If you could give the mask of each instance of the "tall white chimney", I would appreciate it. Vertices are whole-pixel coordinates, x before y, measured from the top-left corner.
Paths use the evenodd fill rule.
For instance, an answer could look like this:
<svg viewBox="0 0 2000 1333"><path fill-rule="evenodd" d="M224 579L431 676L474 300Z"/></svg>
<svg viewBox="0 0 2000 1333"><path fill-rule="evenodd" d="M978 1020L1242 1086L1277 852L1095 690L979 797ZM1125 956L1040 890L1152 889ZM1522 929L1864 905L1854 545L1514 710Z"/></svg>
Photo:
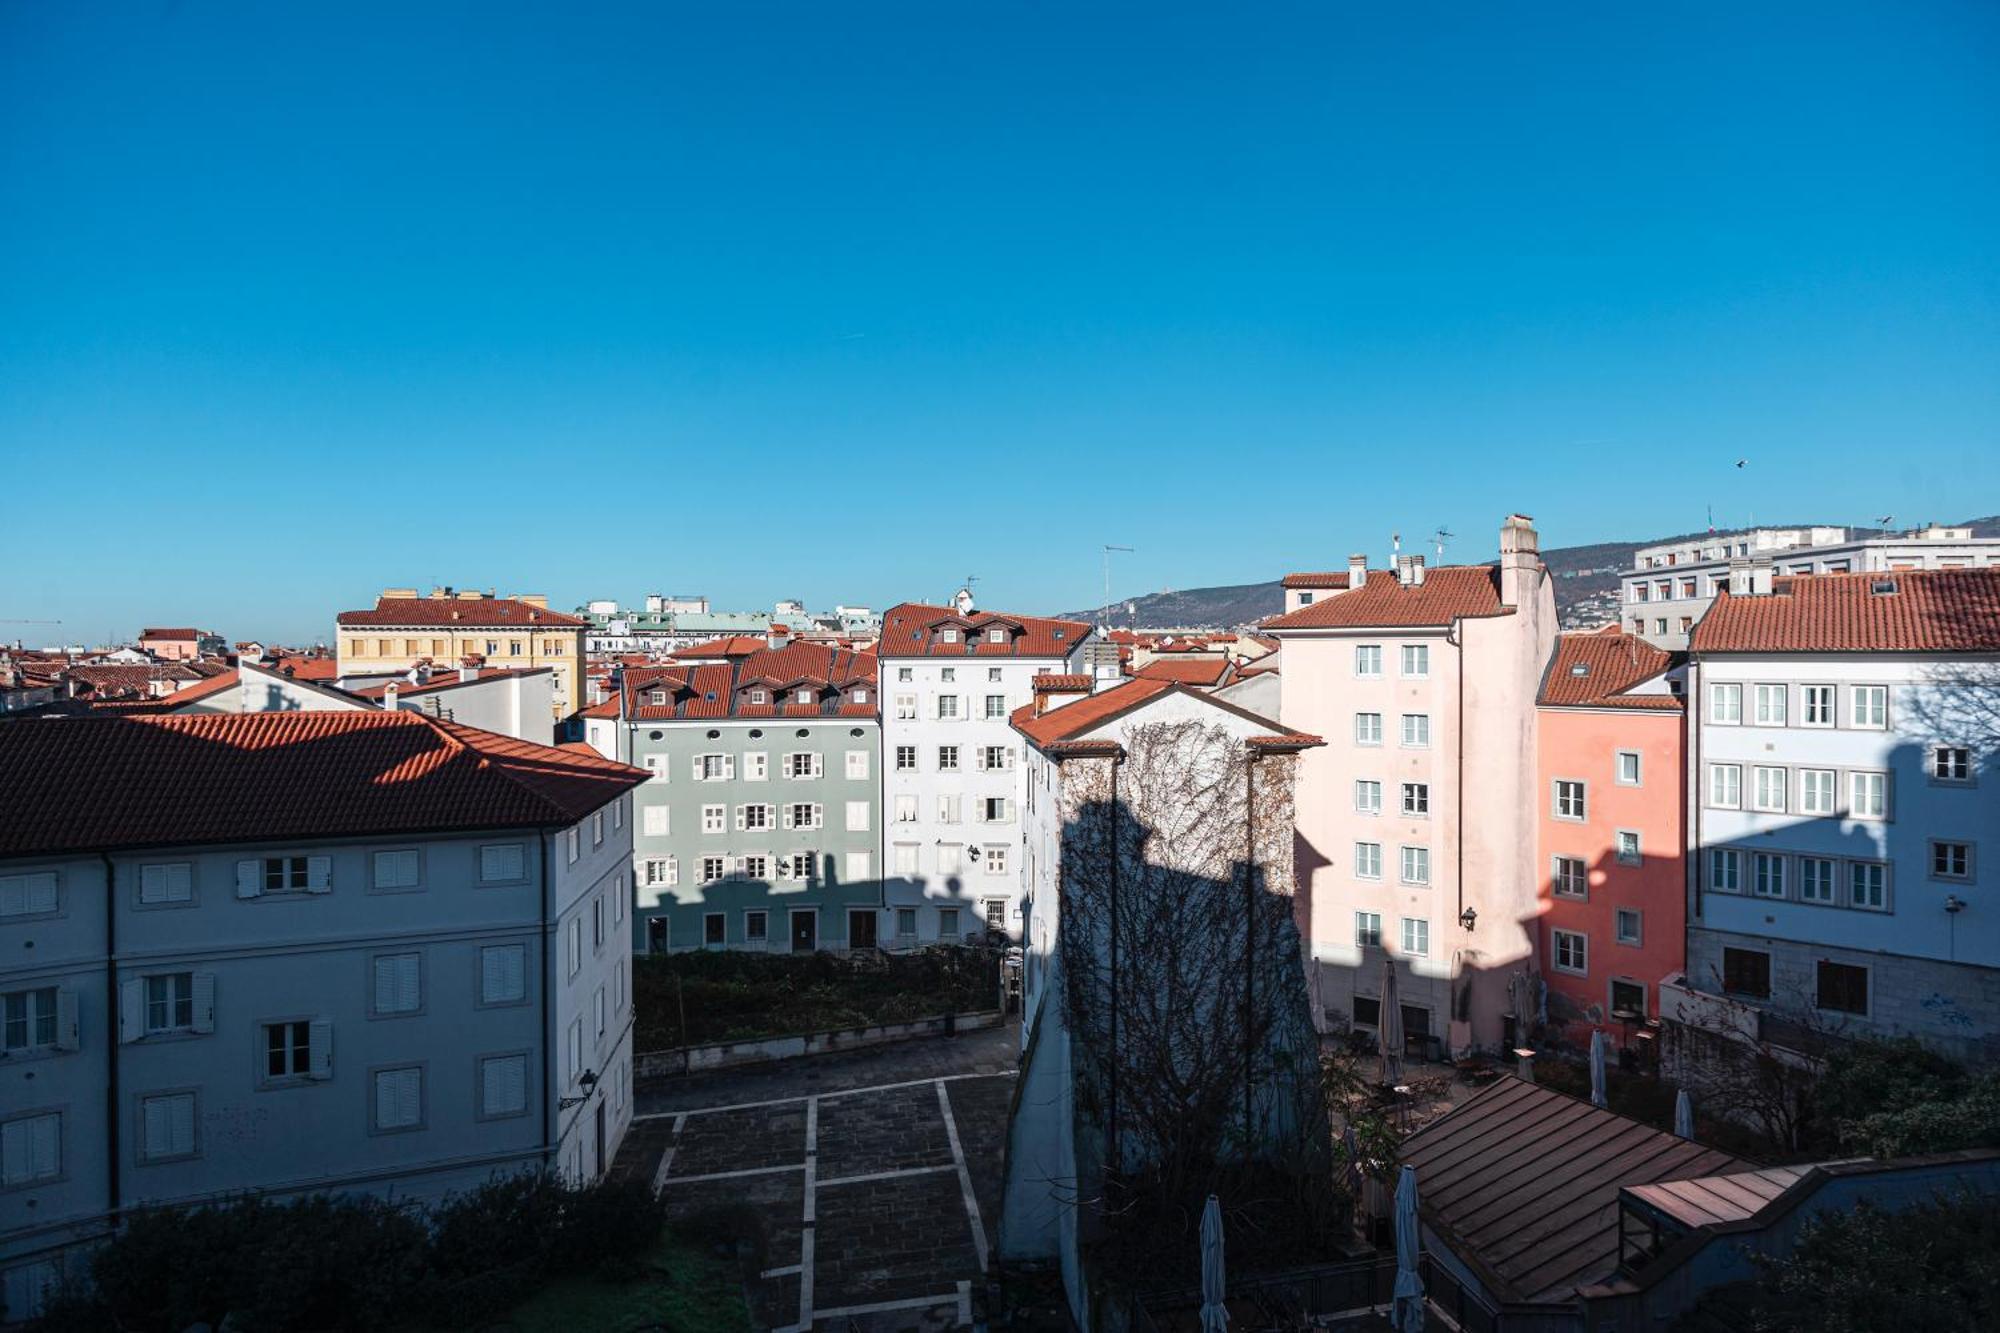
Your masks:
<svg viewBox="0 0 2000 1333"><path fill-rule="evenodd" d="M1352 590L1364 587L1367 579L1367 560L1365 554L1356 553L1350 555L1348 565L1348 588Z"/></svg>
<svg viewBox="0 0 2000 1333"><path fill-rule="evenodd" d="M1500 559L1501 601L1504 606L1520 607L1532 593L1534 582L1543 568L1539 553L1539 539L1530 517L1517 513L1509 515L1503 522L1499 542Z"/></svg>

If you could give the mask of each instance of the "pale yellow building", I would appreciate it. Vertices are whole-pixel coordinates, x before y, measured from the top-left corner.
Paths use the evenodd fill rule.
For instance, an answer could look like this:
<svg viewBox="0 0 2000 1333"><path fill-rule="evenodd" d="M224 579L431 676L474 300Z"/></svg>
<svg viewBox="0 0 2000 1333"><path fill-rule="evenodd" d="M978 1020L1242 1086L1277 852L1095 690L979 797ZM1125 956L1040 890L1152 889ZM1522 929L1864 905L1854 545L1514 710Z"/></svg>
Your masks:
<svg viewBox="0 0 2000 1333"><path fill-rule="evenodd" d="M337 618L337 659L342 676L405 670L424 660L437 667L455 667L471 656L492 667L549 667L553 675L555 718L566 719L579 705L579 685L584 662L584 636L589 623L585 618L549 610L546 596L525 594L505 599L488 593L434 587L427 597L410 588L386 588L373 609L342 612Z"/></svg>

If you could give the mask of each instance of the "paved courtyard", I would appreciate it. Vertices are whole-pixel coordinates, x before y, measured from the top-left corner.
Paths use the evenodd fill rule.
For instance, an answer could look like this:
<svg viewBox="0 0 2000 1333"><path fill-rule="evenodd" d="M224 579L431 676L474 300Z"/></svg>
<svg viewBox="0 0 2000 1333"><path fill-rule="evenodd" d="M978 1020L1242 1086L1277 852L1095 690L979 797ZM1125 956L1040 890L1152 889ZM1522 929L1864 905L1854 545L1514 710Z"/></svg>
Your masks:
<svg viewBox="0 0 2000 1333"><path fill-rule="evenodd" d="M619 1170L645 1173L661 1188L671 1216L687 1216L720 1207L752 1206L764 1221L768 1244L764 1270L749 1286L753 1318L765 1329L935 1329L970 1325L975 1286L984 1283L999 1203L1004 1135L1014 1084L1015 1034L996 1030L655 1083L640 1090L638 1117L620 1153Z"/></svg>

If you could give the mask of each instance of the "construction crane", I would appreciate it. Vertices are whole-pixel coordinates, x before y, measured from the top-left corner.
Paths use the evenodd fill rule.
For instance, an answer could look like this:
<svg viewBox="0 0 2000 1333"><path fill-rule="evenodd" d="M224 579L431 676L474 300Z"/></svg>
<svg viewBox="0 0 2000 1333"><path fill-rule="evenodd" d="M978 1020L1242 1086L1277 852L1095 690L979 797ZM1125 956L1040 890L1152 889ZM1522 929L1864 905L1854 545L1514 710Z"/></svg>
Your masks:
<svg viewBox="0 0 2000 1333"><path fill-rule="evenodd" d="M1111 586L1111 574L1112 554L1117 553L1134 553L1134 548L1107 543L1103 545L1104 612L1107 629L1110 625L1112 599Z"/></svg>
<svg viewBox="0 0 2000 1333"><path fill-rule="evenodd" d="M0 624L27 624L58 625L64 622L59 620L37 619L20 619L0 618Z"/></svg>

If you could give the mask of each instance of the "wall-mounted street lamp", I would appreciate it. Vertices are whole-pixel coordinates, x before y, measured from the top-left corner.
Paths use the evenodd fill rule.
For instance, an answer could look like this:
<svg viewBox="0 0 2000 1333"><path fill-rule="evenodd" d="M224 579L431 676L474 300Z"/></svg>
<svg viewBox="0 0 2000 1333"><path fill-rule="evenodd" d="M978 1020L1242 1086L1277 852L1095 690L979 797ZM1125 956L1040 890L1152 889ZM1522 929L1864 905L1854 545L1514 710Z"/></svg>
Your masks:
<svg viewBox="0 0 2000 1333"><path fill-rule="evenodd" d="M1943 904L1944 910L1949 914L1954 915L1965 909L1966 903L1955 895L1948 895Z"/></svg>
<svg viewBox="0 0 2000 1333"><path fill-rule="evenodd" d="M568 1109L586 1102L599 1081L599 1075L594 1070L586 1070L578 1077L578 1085L583 1091L583 1095L559 1098L558 1110Z"/></svg>
<svg viewBox="0 0 2000 1333"><path fill-rule="evenodd" d="M1469 932L1475 929L1477 917L1476 909L1468 905L1460 912L1458 920L1462 927Z"/></svg>

